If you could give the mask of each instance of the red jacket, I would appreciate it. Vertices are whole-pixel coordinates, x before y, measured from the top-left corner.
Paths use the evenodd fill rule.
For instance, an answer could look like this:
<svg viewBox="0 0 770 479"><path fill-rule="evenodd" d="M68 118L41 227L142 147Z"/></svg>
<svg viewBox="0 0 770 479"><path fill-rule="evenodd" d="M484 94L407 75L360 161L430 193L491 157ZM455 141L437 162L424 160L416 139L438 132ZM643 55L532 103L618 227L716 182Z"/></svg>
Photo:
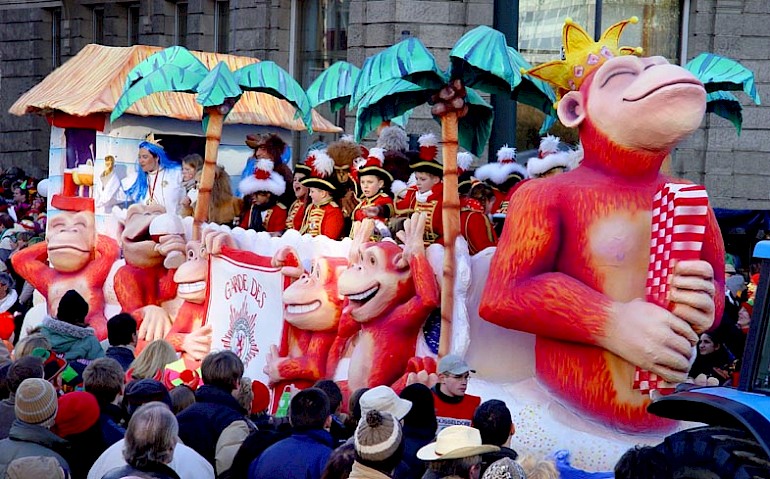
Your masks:
<svg viewBox="0 0 770 479"><path fill-rule="evenodd" d="M266 211L263 220L263 230L270 233L275 232L281 232L286 229L287 215L287 209L283 204L278 203ZM250 223L252 210L255 206L251 206L246 212L242 219L239 226L245 229L254 229Z"/></svg>
<svg viewBox="0 0 770 479"><path fill-rule="evenodd" d="M438 385L432 389L434 397L434 402L438 424L438 432L447 427L453 425L463 425L470 426L476 409L481 404L481 397L466 394L457 402L446 402L437 392Z"/></svg>
<svg viewBox="0 0 770 479"><path fill-rule="evenodd" d="M415 193L411 209L415 212L422 212L426 213L427 217L425 228L424 241L426 246L434 243L443 244L443 224L442 217L443 195L443 183L439 183L434 185L429 195L425 201L419 201L418 198L419 193Z"/></svg>
<svg viewBox="0 0 770 479"><path fill-rule="evenodd" d="M287 214L286 225L286 229L291 229L300 230L302 226L303 221L307 203L306 200L296 199L292 204L289 209Z"/></svg>
<svg viewBox="0 0 770 479"><path fill-rule="evenodd" d="M352 215L354 221L362 221L367 217L364 211L365 208L373 206L383 207L386 216L379 216L372 218L375 220L379 220L385 222L394 214L394 202L387 194L380 192L372 197L365 197L361 198Z"/></svg>
<svg viewBox="0 0 770 479"><path fill-rule="evenodd" d="M339 240L341 236L344 226L344 218L341 207L330 199L328 202L322 205L310 205L307 210L304 219L303 224L300 230L301 234L309 234L313 236L324 235L335 240Z"/></svg>
<svg viewBox="0 0 770 479"><path fill-rule="evenodd" d="M476 199L466 199L461 200L460 223L460 233L466 240L468 244L470 254L473 255L490 246L496 246L498 238L493 226L489 218L483 211L482 206Z"/></svg>

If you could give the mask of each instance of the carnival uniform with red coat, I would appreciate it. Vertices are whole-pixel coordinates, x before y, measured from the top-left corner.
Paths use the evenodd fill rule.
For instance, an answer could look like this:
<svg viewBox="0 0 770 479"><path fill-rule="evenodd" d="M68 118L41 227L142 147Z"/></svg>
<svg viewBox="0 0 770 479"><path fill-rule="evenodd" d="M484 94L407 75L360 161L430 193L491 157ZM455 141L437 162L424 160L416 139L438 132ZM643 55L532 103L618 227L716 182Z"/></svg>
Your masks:
<svg viewBox="0 0 770 479"><path fill-rule="evenodd" d="M473 255L491 246L496 246L498 239L497 235L489 218L485 213L482 205L478 200L470 198L466 198L461 201L460 220L460 226L461 234L466 240L468 244L470 254Z"/></svg>
<svg viewBox="0 0 770 479"><path fill-rule="evenodd" d="M294 229L299 231L301 229L307 203L306 199L298 199L293 202L288 211L285 223L286 229Z"/></svg>
<svg viewBox="0 0 770 479"><path fill-rule="evenodd" d="M428 191L422 193L416 190L408 209L416 213L426 213L424 240L426 246L434 243L443 244L443 223L442 218L443 196L443 183L439 182ZM415 172L421 172L430 174L443 179L443 165L437 161L436 157L438 152L436 136L432 134L424 134L418 139L419 147L419 160L409 166Z"/></svg>
<svg viewBox="0 0 770 479"><path fill-rule="evenodd" d="M262 218L262 228L257 231L265 231L269 233L276 232L281 232L286 229L288 213L287 209L282 203L278 203L261 212ZM245 229L253 229L257 230L256 225L251 224L256 205L252 205L243 216L239 226Z"/></svg>
<svg viewBox="0 0 770 479"><path fill-rule="evenodd" d="M271 200L275 201L285 192L286 182L283 176L274 171L274 162L269 159L261 158L256 161L254 174L243 179L239 185L240 191L247 195L266 192L271 194ZM257 231L265 231L269 233L280 233L286 228L287 214L286 206L278 202L273 205L261 211L259 205L251 204L245 210L240 223L241 227L245 229L253 229Z"/></svg>
<svg viewBox="0 0 770 479"><path fill-rule="evenodd" d="M516 150L505 145L497 151L497 155L498 161L489 163L478 168L475 173L476 178L486 183L492 187L494 192L495 198L492 208L492 214L503 214L507 213L509 195L510 191L520 182L528 177L526 168L516 162Z"/></svg>
<svg viewBox="0 0 770 479"><path fill-rule="evenodd" d="M328 192L330 197L321 204L309 204L306 208L300 232L302 234L309 234L313 236L323 235L335 240L340 240L345 226L345 219L341 207L333 200L332 195L338 192L336 184L332 180L334 169L334 161L323 151L316 151L306 161L306 166L311 167L311 174L300 182L306 187L320 189Z"/></svg>
<svg viewBox="0 0 770 479"><path fill-rule="evenodd" d="M383 189L388 190L393 181L392 175L384 169L384 162L385 150L378 147L370 149L367 160L362 158L355 162L351 176L360 184L361 178L365 176L373 176L383 182L382 189L372 196L368 197L362 195L352 213L353 222L359 222L368 217L376 221L387 222L390 217L394 215L395 208L392 198L383 191ZM374 217L367 216L365 209L374 206L379 208L380 214Z"/></svg>
<svg viewBox="0 0 770 479"><path fill-rule="evenodd" d="M394 214L394 204L392 199L388 195L381 191L376 195L372 197L362 197L353 212L353 217L354 221L362 221L368 217L364 211L366 208L374 206L383 208L385 215L372 217L372 219L385 222Z"/></svg>

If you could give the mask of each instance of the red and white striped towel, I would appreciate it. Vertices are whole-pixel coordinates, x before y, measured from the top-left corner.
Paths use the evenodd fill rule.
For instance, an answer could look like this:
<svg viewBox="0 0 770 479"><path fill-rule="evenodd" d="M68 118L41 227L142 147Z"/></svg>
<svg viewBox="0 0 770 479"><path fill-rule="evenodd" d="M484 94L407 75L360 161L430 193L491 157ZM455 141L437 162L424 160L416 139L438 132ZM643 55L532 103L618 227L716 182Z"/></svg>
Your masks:
<svg viewBox="0 0 770 479"><path fill-rule="evenodd" d="M669 283L674 263L681 260L699 260L705 234L708 212L708 196L704 186L683 184L667 183L656 193L653 202L652 230L650 248L650 260L646 288L646 300L668 309L671 307L668 300ZM656 389L663 394L671 393L676 385L666 381L655 374L637 367L635 373L633 387L646 394Z"/></svg>

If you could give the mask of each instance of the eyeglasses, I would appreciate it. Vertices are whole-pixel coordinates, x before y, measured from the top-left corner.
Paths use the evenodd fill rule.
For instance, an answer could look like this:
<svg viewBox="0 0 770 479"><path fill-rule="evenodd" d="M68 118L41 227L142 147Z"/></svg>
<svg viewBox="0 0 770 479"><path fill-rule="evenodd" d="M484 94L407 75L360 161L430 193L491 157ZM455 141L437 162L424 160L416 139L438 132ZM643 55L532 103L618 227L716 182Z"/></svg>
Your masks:
<svg viewBox="0 0 770 479"><path fill-rule="evenodd" d="M452 378L462 380L468 380L470 376L470 373L466 373L461 375L450 374L446 374L446 376Z"/></svg>

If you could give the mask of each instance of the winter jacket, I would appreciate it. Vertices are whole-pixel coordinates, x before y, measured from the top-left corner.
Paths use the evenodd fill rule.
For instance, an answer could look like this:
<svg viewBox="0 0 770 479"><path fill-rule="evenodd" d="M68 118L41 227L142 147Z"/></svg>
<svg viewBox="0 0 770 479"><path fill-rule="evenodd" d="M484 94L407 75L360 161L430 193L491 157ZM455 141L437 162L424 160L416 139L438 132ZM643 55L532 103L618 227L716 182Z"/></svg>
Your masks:
<svg viewBox="0 0 770 479"><path fill-rule="evenodd" d="M137 477L151 479L180 479L180 477L175 471L165 464L158 463L154 463L140 469L127 465L113 469L103 476L102 479L122 479L128 477Z"/></svg>
<svg viewBox="0 0 770 479"><path fill-rule="evenodd" d="M391 476L389 476L381 472L369 467L354 461L351 472L348 479L390 479ZM392 477L401 477L395 475Z"/></svg>
<svg viewBox="0 0 770 479"><path fill-rule="evenodd" d="M513 460L516 460L518 456L517 452L510 448L506 447L500 447L499 451L490 452L482 455L482 460L481 467L479 475L481 477L488 467L495 462L504 458L509 458Z"/></svg>
<svg viewBox="0 0 770 479"><path fill-rule="evenodd" d="M100 417L99 422L105 446L109 446L123 439L126 432L124 428L120 425L122 414L122 410L117 406L113 404L109 404L105 406L100 405Z"/></svg>
<svg viewBox="0 0 770 479"><path fill-rule="evenodd" d="M93 360L105 356L104 351L95 335L93 328L78 326L55 319L47 316L43 321L41 330L42 334L48 338L52 345L52 349L55 353L63 355L64 359L69 361L79 359Z"/></svg>
<svg viewBox="0 0 770 479"><path fill-rule="evenodd" d="M436 432L435 429L418 428L405 425L403 427L403 442L404 446L402 460L395 470L394 477L401 479L421 479L427 467L425 462L417 458L417 451L434 440Z"/></svg>
<svg viewBox="0 0 770 479"><path fill-rule="evenodd" d="M129 348L121 346L110 346L106 351L106 357L114 359L119 363L125 372L129 369L131 364L135 358L134 352Z"/></svg>
<svg viewBox="0 0 770 479"><path fill-rule="evenodd" d="M300 432L296 432L291 436L267 448L250 466L248 479L320 479L331 454L334 442L332 437L326 430L309 430Z"/></svg>
<svg viewBox="0 0 770 479"><path fill-rule="evenodd" d="M196 390L196 403L188 407L177 416L179 427L179 436L182 441L201 455L211 464L215 467L216 445L222 432L234 421L247 419L245 415L246 411L241 407L231 393L222 389L205 384Z"/></svg>
<svg viewBox="0 0 770 479"><path fill-rule="evenodd" d="M64 450L68 445L67 441L57 436L47 428L26 423L16 420L10 430L9 437L0 441L0 477L5 477L5 473L8 466L15 459L24 457L43 456L56 458L63 467L69 470L69 466L66 461L58 451Z"/></svg>
<svg viewBox="0 0 770 479"><path fill-rule="evenodd" d="M83 432L66 436L65 439L69 442L70 446L67 450L60 452L70 466L70 477L73 479L85 479L92 465L107 447L104 441L101 429L98 421L90 428Z"/></svg>
<svg viewBox="0 0 770 479"><path fill-rule="evenodd" d="M254 430L256 430L255 426L245 419L234 421L226 427L220 435L215 447L215 468L219 477L231 468L235 456L246 438Z"/></svg>
<svg viewBox="0 0 770 479"><path fill-rule="evenodd" d="M195 451L181 443L177 443L174 450L173 460L167 465L171 468L178 474L181 479L215 479L213 467ZM122 439L105 450L94 463L88 473L87 479L102 479L103 476L113 469L127 465L122 453L125 441Z"/></svg>
<svg viewBox="0 0 770 479"><path fill-rule="evenodd" d="M15 394L11 393L9 397L1 401L0 402L0 439L4 439L8 437L12 425L16 418L15 415Z"/></svg>

